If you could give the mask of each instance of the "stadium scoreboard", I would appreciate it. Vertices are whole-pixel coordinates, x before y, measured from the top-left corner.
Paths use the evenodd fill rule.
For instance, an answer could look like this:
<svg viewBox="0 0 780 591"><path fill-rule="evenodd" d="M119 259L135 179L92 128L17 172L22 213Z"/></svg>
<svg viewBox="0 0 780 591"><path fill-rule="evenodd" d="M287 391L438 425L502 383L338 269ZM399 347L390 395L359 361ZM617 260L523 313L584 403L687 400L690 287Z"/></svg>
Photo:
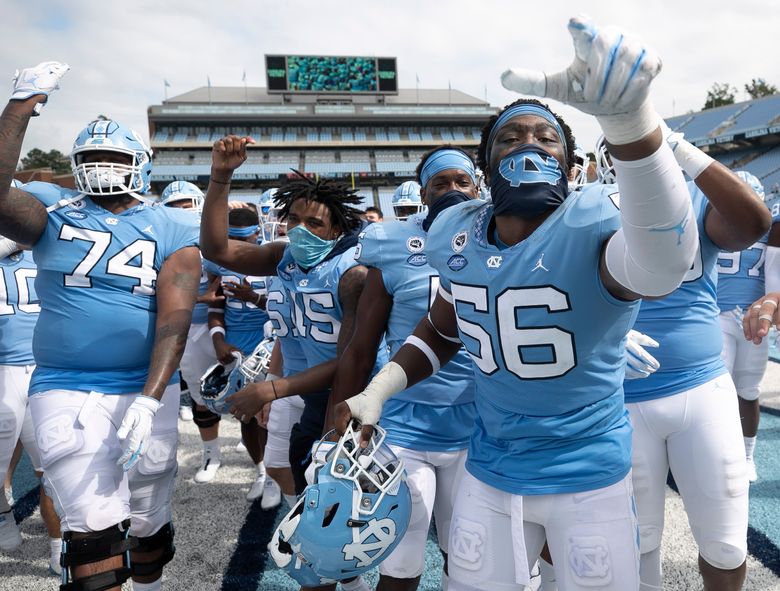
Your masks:
<svg viewBox="0 0 780 591"><path fill-rule="evenodd" d="M398 94L396 58L390 57L284 55L265 55L267 82L267 89L269 93L374 94Z"/></svg>

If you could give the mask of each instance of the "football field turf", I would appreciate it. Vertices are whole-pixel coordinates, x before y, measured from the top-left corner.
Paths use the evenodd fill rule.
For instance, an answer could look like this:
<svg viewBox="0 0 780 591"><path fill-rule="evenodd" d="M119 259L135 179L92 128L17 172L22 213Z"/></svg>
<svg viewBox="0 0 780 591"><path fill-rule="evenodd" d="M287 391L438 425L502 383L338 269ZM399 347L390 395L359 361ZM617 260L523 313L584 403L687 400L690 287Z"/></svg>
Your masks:
<svg viewBox="0 0 780 591"><path fill-rule="evenodd" d="M255 472L247 455L234 450L241 431L236 421L227 418L221 425L223 464L212 484L195 484L192 479L200 460L200 445L195 426L191 423L180 422L179 470L174 501L177 552L174 561L166 568L163 588L172 591L224 590L229 591L294 591L299 587L278 569L264 549L283 514L282 510L262 511L259 502L250 505L244 500ZM762 385L762 417L756 453L759 481L751 486L748 577L745 589L753 591L780 591L780 419L780 363L770 363ZM0 591L53 590L58 589L58 579L47 573L48 542L38 508L38 495L30 465L25 456L17 471L14 481L15 512L25 542L15 553L0 554ZM701 588L696 568L697 551L690 533L680 497L670 488L667 492L666 525L663 544L664 588L669 591L689 591ZM441 560L432 537L426 551L426 570L419 588L424 591L438 591ZM371 584L376 582L376 571L366 577Z"/></svg>

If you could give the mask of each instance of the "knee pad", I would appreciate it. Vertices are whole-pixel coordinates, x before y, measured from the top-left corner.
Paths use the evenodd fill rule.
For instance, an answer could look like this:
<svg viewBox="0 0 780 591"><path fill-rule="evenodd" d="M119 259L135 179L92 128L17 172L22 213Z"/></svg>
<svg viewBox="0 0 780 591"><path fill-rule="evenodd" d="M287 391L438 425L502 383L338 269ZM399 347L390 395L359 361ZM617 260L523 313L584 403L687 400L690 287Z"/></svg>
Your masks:
<svg viewBox="0 0 780 591"><path fill-rule="evenodd" d="M160 552L159 556L149 561L139 562L134 559L131 562L131 571L133 576L149 576L161 570L166 564L172 560L175 554L174 536L175 534L173 524L169 522L159 529L156 533L146 537L132 537L137 541L137 545L134 550L137 553L147 553Z"/></svg>
<svg viewBox="0 0 780 591"><path fill-rule="evenodd" d="M216 425L221 419L221 415L214 413L207 409L200 410L194 407L193 414L193 422L200 428L207 428Z"/></svg>
<svg viewBox="0 0 780 591"><path fill-rule="evenodd" d="M0 445L6 443L13 438L16 431L17 423L15 414L11 412L2 412L0 415Z"/></svg>
<svg viewBox="0 0 780 591"><path fill-rule="evenodd" d="M741 387L737 389L737 393L740 398L746 401L752 402L758 400L760 396L760 388L758 384L754 386L745 387Z"/></svg>
<svg viewBox="0 0 780 591"><path fill-rule="evenodd" d="M723 570L732 570L738 568L745 562L747 554L746 549L738 547L722 542L710 542L700 549L700 553L702 557L707 563L716 568Z"/></svg>
<svg viewBox="0 0 780 591"><path fill-rule="evenodd" d="M640 553L643 554L653 551L660 547L663 532L662 528L654 524L647 525L639 525L639 531L640 535L639 542Z"/></svg>
<svg viewBox="0 0 780 591"><path fill-rule="evenodd" d="M126 520L119 524L115 525L100 531L90 532L82 534L70 531L64 531L61 557L60 561L63 568L63 583L60 587L60 591L102 591L123 584L130 576L130 563L128 553L138 543L135 539L128 537L130 521ZM75 566L93 563L107 559L115 556L123 556L123 567L73 580L71 570Z"/></svg>

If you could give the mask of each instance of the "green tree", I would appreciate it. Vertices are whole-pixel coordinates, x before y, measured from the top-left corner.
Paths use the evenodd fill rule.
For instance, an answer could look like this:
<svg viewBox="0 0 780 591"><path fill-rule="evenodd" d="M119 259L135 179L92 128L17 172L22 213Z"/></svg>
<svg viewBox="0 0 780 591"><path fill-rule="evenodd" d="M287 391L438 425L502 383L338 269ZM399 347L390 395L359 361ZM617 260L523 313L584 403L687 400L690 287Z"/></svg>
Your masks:
<svg viewBox="0 0 780 591"><path fill-rule="evenodd" d="M48 152L45 152L37 148L33 148L21 160L22 169L51 168L55 173L62 174L72 171L69 158L58 150L53 149Z"/></svg>
<svg viewBox="0 0 780 591"><path fill-rule="evenodd" d="M734 104L735 100L736 88L727 83L717 83L716 81L707 93L706 101L703 110L709 109L725 105Z"/></svg>
<svg viewBox="0 0 780 591"><path fill-rule="evenodd" d="M744 84L745 91L749 94L752 99L760 98L765 96L769 96L778 93L778 89L773 85L769 84L762 78L753 78L749 84Z"/></svg>

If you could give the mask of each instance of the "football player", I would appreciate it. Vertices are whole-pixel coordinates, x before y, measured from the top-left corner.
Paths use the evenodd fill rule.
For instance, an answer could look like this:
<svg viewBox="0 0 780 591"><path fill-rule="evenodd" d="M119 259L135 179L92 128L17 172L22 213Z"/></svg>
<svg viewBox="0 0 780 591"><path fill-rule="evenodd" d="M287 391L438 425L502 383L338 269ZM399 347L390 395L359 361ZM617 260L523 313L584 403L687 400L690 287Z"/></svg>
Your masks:
<svg viewBox="0 0 780 591"><path fill-rule="evenodd" d="M40 310L40 304L35 291L34 282L37 271L30 252L14 242L0 237L0 425L0 483L5 481L16 443L19 439L27 452L38 477L42 477L40 457L28 403L28 387L34 364L32 345L33 332ZM48 532L50 551L49 568L55 574L61 574L60 559L61 547L60 524L51 499L41 485L40 505L41 513ZM4 493L0 497L0 550L9 551L18 548L22 539L12 511ZM21 182L13 186L21 189Z"/></svg>
<svg viewBox="0 0 780 591"><path fill-rule="evenodd" d="M723 347L721 355L734 383L738 397L739 415L741 419L749 482L755 482L758 477L753 456L760 417L759 396L759 386L765 372L768 360L768 340L756 346L744 339L742 328L743 313L751 303L765 293L766 248L780 246L780 209L767 202L767 207L772 214L772 228L754 244L742 251L722 252L718 255L717 302L720 312L720 322L723 335ZM757 196L764 200L764 190L759 180L752 174L738 170L737 175L749 184Z"/></svg>
<svg viewBox="0 0 780 591"><path fill-rule="evenodd" d="M621 211L611 204L602 185L589 185L570 195L567 176L574 162L574 138L565 122L536 100L520 99L490 119L483 130L477 161L491 187L492 202L470 201L455 205L439 215L429 230L425 253L441 279L429 316L419 323L413 335L362 393L339 406L339 430L352 418L359 419L367 436L387 398L433 373L464 345L473 360L477 411L463 480L456 497L449 542L449 590L520 589L529 583L528 565L537 559L546 535L560 589L635 590L639 588L637 527L630 474L631 428L623 402L624 344L642 296L660 296L675 290L693 261L699 239L690 200L671 150L662 140L659 119L648 99L650 83L660 69L660 59L637 38L614 29L597 29L587 18L574 18L568 23L576 54L570 68L555 74L509 69L501 78L506 87L521 93L548 96L596 116L607 138L623 187Z"/></svg>
<svg viewBox="0 0 780 591"><path fill-rule="evenodd" d="M42 304L34 333L33 350L36 366L30 382L30 406L44 473L44 484L61 518L63 585L117 590L132 573L136 590L161 589L162 568L174 555L170 504L176 467L178 384L171 383L185 345L200 275L197 225L185 212L144 203L151 173L151 151L137 133L112 120L95 120L77 135L70 157L77 191L38 181L15 190L9 187L30 118L39 113L69 66L47 61L17 74L11 98L0 119L0 233L15 241L31 245L38 270L35 287Z"/></svg>
<svg viewBox="0 0 780 591"><path fill-rule="evenodd" d="M259 245L229 239L227 233L227 197L233 172L246 160L247 144L254 141L248 137L228 136L216 142L212 151L212 170L201 229L201 248L208 259L239 273L277 276L290 298L297 332L309 367L325 367L318 384L321 390L305 396L303 413L291 432L289 456L297 494L306 487L305 471L309 463L311 446L322 437L330 383L338 354L342 352L352 335L357 301L362 291L367 269L354 260L358 231L361 225L360 211L353 206L361 201L346 185L323 179L313 181L299 174L276 192L275 203L282 206L279 219L286 221L289 244L280 241ZM250 395L265 384L252 384L243 392ZM346 584L352 589L362 589L362 579ZM257 412L266 399L248 416ZM265 383L276 387L274 381Z"/></svg>
<svg viewBox="0 0 780 591"><path fill-rule="evenodd" d="M643 301L634 328L661 344L655 355L661 367L648 378L624 382L625 397L633 428L632 468L640 530L642 590L661 589L662 581L660 548L664 522L666 478L670 468L686 507L691 530L699 548L699 568L706 590L730 591L743 588L747 550L748 482L735 388L721 357L723 342L716 299L717 263L720 250L741 251L755 243L770 227L770 213L754 191L734 173L664 126L667 141L679 165L694 182L688 183L700 239L695 258L680 287L663 299ZM618 188L624 190L624 179L617 169ZM624 206L623 190L620 206Z"/></svg>
<svg viewBox="0 0 780 591"><path fill-rule="evenodd" d="M420 193L421 188L418 182L412 180L404 182L396 188L392 197L392 205L395 219L403 221L410 216L421 212L424 207Z"/></svg>
<svg viewBox="0 0 780 591"><path fill-rule="evenodd" d="M375 362L375 352L385 333L390 355L394 354L411 334L420 318L426 315L438 289L439 277L428 263L424 250L428 230L436 217L450 207L479 196L475 166L472 157L459 148L443 145L425 154L416 168L422 202L427 208L427 215L415 214L405 220L370 225L362 232L358 248L357 260L369 268L366 284L359 304L354 336L340 359L333 387L333 404L359 393L368 381ZM446 558L454 496L463 473L466 451L475 416L474 391L471 362L462 348L439 372L395 397L384 406L380 423L387 433L387 441L395 455L404 462L412 498L412 517L404 538L390 556L381 563L378 590L414 591L418 586L424 568L425 549L432 513L435 517L439 545L445 558L443 580L447 578Z"/></svg>
<svg viewBox="0 0 780 591"><path fill-rule="evenodd" d="M250 355L257 345L263 338L263 328L269 317L265 311L266 301L266 277L239 274L206 260L205 267L211 281L217 277L221 282L221 290L226 296L222 306L214 306L209 309L209 329L218 361L227 365L234 360L233 351L245 356ZM256 477L247 494L247 501L253 501L263 496L267 481L263 455L268 432L259 425L255 417L248 417L247 421L241 423L242 439L257 470ZM257 211L248 207L230 210L228 234L231 239L255 244L260 234L259 221ZM206 482L212 480L221 462L219 447L215 432L215 439L205 443L203 466L195 478L196 482ZM271 490L270 498L279 498L278 494ZM275 483L268 486L275 489Z"/></svg>

